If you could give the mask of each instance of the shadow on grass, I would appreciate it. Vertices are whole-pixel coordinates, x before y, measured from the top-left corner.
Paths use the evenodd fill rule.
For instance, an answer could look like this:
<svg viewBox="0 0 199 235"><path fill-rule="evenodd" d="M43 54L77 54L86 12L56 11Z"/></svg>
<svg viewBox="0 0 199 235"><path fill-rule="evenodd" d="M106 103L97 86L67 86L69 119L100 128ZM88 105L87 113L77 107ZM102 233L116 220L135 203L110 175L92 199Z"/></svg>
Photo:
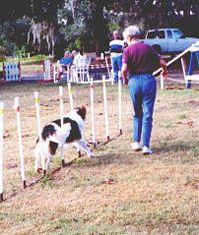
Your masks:
<svg viewBox="0 0 199 235"><path fill-rule="evenodd" d="M167 141L169 142L160 142L158 147L154 148L154 154L160 157L164 160L165 159L173 161L179 161L179 160L183 163L188 163L186 162L193 163L194 163L199 160L199 143L197 142L187 142L183 141L171 142Z"/></svg>

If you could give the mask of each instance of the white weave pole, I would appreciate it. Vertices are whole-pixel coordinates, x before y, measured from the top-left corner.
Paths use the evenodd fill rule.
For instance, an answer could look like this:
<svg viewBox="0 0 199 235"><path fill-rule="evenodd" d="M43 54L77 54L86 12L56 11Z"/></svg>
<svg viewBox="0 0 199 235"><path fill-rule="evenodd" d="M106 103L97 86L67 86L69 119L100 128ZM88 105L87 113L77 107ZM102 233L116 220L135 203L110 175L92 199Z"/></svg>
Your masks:
<svg viewBox="0 0 199 235"><path fill-rule="evenodd" d="M160 77L160 87L162 91L164 88L164 78L161 74Z"/></svg>
<svg viewBox="0 0 199 235"><path fill-rule="evenodd" d="M60 112L61 128L62 128L64 123L63 122L64 116L64 112L63 108L64 110L63 106L64 108L63 101L63 86L59 86L59 90L60 106ZM62 167L66 166L65 165L64 156L64 144L62 144L61 147L61 157Z"/></svg>
<svg viewBox="0 0 199 235"><path fill-rule="evenodd" d="M4 129L3 122L4 108L4 104L2 101L0 104L0 202L3 201L3 127Z"/></svg>
<svg viewBox="0 0 199 235"><path fill-rule="evenodd" d="M59 86L59 92L60 106L60 113L61 127L63 126L64 111L62 110L64 109L63 106L64 108L63 103L63 86Z"/></svg>
<svg viewBox="0 0 199 235"><path fill-rule="evenodd" d="M68 89L69 99L71 111L74 107L72 94L71 83L69 82L67 83Z"/></svg>
<svg viewBox="0 0 199 235"><path fill-rule="evenodd" d="M95 117L94 112L95 114L94 109L94 91L93 78L91 78L90 85L90 92L91 108L91 115L92 131L92 142L95 149L96 147L95 132Z"/></svg>
<svg viewBox="0 0 199 235"><path fill-rule="evenodd" d="M105 61L107 69L109 80L112 81L112 85L113 84L113 80L111 76L111 71L110 71L107 57L105 55L104 59L105 57Z"/></svg>
<svg viewBox="0 0 199 235"><path fill-rule="evenodd" d="M18 139L19 145L19 152L20 166L20 170L23 184L23 188L26 188L27 187L26 182L25 172L24 161L23 147L22 138L21 121L20 107L19 102L19 97L15 97L14 102L14 107L16 112L17 124Z"/></svg>
<svg viewBox="0 0 199 235"><path fill-rule="evenodd" d="M41 134L41 126L40 111L40 101L39 94L38 92L34 92L35 100L36 113L37 123L38 134L40 141L42 141ZM46 168L43 154L41 158L41 159L43 174L45 177L46 173Z"/></svg>
<svg viewBox="0 0 199 235"><path fill-rule="evenodd" d="M107 97L106 86L106 82L105 75L102 76L103 90L104 104L104 108L105 120L106 134L107 142L110 141L109 130L108 114L107 101Z"/></svg>
<svg viewBox="0 0 199 235"><path fill-rule="evenodd" d="M122 92L121 93L122 89L122 84L121 71L119 71L118 74L118 114L119 130L121 136L122 132L122 94L121 96Z"/></svg>

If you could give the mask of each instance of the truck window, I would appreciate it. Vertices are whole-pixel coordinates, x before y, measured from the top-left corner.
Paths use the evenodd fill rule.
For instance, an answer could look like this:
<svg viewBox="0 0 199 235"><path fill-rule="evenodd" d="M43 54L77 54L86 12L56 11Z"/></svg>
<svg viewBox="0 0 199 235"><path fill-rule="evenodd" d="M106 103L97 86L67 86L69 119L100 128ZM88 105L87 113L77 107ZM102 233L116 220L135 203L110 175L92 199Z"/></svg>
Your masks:
<svg viewBox="0 0 199 235"><path fill-rule="evenodd" d="M157 36L157 32L155 31L150 31L152 32L148 32L147 37L147 38L152 39L156 38Z"/></svg>
<svg viewBox="0 0 199 235"><path fill-rule="evenodd" d="M158 38L162 38L161 39L165 38L165 32L163 31L158 31Z"/></svg>
<svg viewBox="0 0 199 235"><path fill-rule="evenodd" d="M147 37L148 39L161 38L165 38L165 32L163 31L150 31L152 32L148 32Z"/></svg>
<svg viewBox="0 0 199 235"><path fill-rule="evenodd" d="M184 34L179 30L173 30L173 38L185 38Z"/></svg>
<svg viewBox="0 0 199 235"><path fill-rule="evenodd" d="M172 34L171 30L167 30L167 36L168 38L172 38Z"/></svg>

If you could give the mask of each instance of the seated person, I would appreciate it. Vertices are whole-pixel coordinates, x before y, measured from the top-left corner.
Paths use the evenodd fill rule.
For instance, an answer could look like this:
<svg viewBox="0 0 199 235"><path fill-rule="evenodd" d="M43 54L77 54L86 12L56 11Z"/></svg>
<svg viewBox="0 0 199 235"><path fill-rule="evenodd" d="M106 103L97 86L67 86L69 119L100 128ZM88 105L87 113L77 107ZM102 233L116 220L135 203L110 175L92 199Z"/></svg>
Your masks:
<svg viewBox="0 0 199 235"><path fill-rule="evenodd" d="M58 67L59 79L63 74L64 70L67 71L68 71L68 70L72 64L73 62L73 57L69 51L65 51L64 54L64 56L58 60L57 65L58 63Z"/></svg>

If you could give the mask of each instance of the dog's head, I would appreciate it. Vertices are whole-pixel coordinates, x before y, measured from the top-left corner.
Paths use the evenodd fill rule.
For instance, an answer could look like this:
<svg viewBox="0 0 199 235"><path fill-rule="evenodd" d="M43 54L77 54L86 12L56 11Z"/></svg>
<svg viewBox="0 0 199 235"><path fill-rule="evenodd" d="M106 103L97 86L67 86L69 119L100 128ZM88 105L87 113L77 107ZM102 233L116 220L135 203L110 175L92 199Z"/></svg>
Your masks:
<svg viewBox="0 0 199 235"><path fill-rule="evenodd" d="M75 109L78 115L80 115L80 116L84 121L86 117L86 111L87 113L86 106L84 105L82 105L75 108Z"/></svg>

